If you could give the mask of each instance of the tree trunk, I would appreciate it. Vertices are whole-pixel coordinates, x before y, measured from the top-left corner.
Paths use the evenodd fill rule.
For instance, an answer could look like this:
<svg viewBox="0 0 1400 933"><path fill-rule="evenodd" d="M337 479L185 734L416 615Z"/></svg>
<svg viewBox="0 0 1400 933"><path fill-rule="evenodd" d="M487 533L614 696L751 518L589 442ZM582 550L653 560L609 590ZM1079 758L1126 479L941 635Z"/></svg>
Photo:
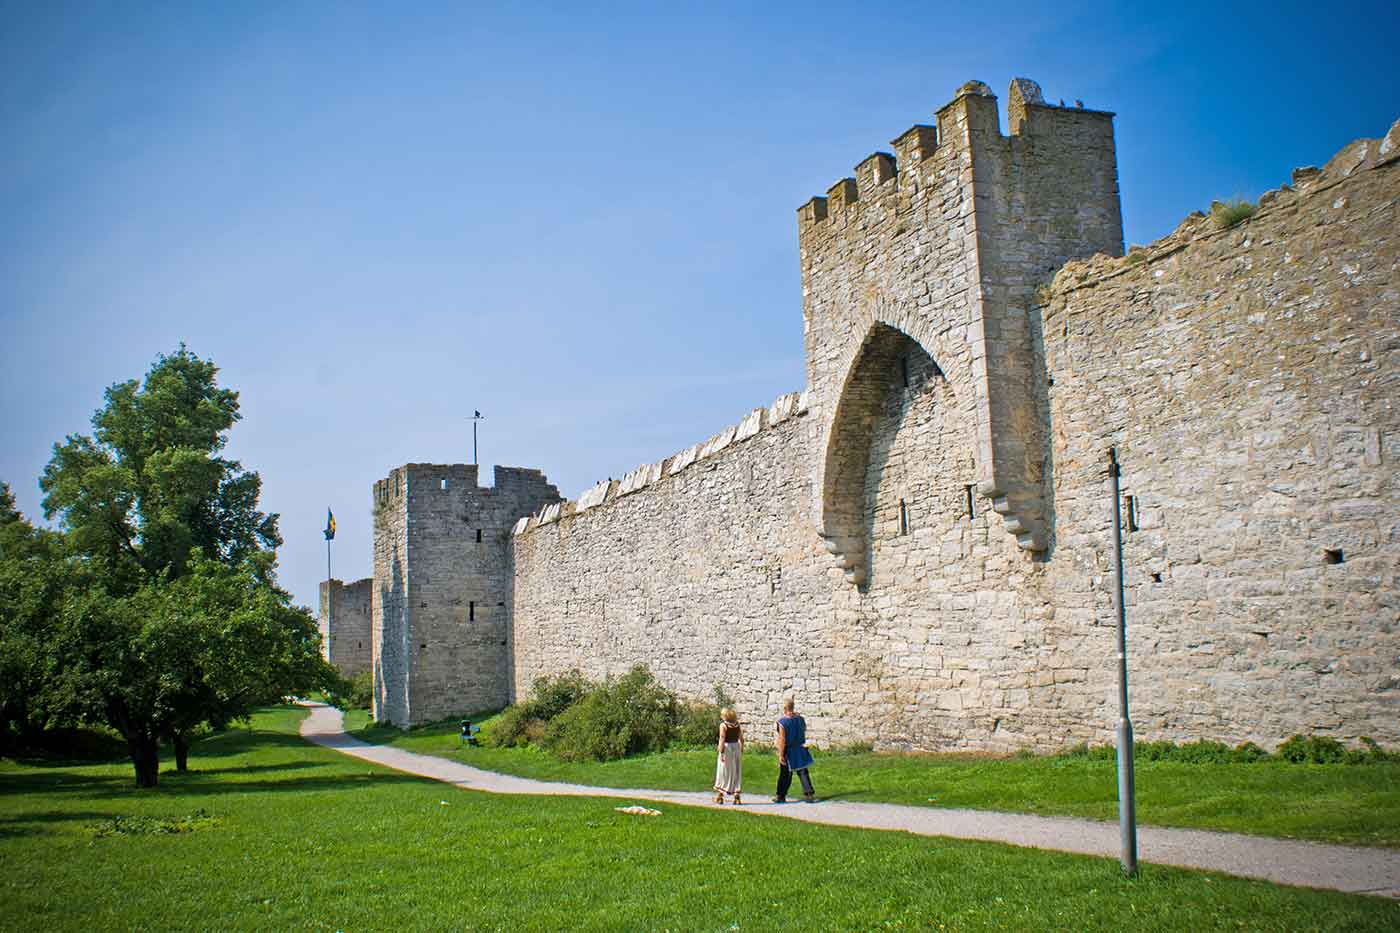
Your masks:
<svg viewBox="0 0 1400 933"><path fill-rule="evenodd" d="M188 737L184 732L176 731L173 735L172 741L176 759L176 767L178 772L186 772L189 747Z"/></svg>
<svg viewBox="0 0 1400 933"><path fill-rule="evenodd" d="M157 739L150 736L129 735L127 739L129 751L135 768L137 786L145 788L158 786L159 750Z"/></svg>

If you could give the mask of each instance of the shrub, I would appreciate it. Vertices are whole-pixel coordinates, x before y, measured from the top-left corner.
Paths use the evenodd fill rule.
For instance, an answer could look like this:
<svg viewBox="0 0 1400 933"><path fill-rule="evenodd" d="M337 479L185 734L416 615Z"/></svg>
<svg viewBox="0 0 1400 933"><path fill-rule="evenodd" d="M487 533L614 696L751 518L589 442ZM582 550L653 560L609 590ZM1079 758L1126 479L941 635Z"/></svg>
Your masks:
<svg viewBox="0 0 1400 933"><path fill-rule="evenodd" d="M371 671L362 671L351 678L348 701L352 709L368 709L372 707L373 699L373 679Z"/></svg>
<svg viewBox="0 0 1400 933"><path fill-rule="evenodd" d="M698 701L678 701L673 740L673 744L685 747L705 747L716 743L721 709L735 706L734 698L728 694L717 684L714 688L714 702Z"/></svg>
<svg viewBox="0 0 1400 933"><path fill-rule="evenodd" d="M1211 205L1210 214L1219 229L1228 229L1249 218L1256 212L1256 206L1247 201L1238 198L1225 202L1215 202Z"/></svg>
<svg viewBox="0 0 1400 933"><path fill-rule="evenodd" d="M563 760L612 760L635 754L663 750L671 741L679 707L674 695L659 684L645 666L638 665L621 678L608 680L552 720L546 728L542 744Z"/></svg>
<svg viewBox="0 0 1400 933"><path fill-rule="evenodd" d="M1256 744L1248 741L1237 746L1232 753L1232 760L1241 763L1250 763L1269 760L1271 756L1268 752Z"/></svg>
<svg viewBox="0 0 1400 933"><path fill-rule="evenodd" d="M1275 753L1278 758L1294 763L1316 763L1320 764L1342 762L1346 760L1347 756L1345 747L1335 739L1323 736L1310 736L1294 735L1279 746Z"/></svg>
<svg viewBox="0 0 1400 933"><path fill-rule="evenodd" d="M533 692L530 699L511 706L504 710L484 738L491 746L504 747L532 744L543 736L548 723L582 700L596 685L586 680L578 670L574 668L553 678L545 677L537 678L533 684Z"/></svg>

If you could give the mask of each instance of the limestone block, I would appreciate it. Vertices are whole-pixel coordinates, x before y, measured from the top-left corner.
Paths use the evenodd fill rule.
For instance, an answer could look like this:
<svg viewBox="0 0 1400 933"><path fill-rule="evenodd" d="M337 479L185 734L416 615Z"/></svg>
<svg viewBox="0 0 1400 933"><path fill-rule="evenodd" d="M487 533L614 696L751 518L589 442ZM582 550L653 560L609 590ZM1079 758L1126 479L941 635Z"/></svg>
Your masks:
<svg viewBox="0 0 1400 933"><path fill-rule="evenodd" d="M763 426L763 419L766 412L766 408L754 408L740 423L735 430L734 441L740 441L745 440L759 433Z"/></svg>
<svg viewBox="0 0 1400 933"><path fill-rule="evenodd" d="M602 504L606 499L611 481L602 481L587 490L580 496L575 504L575 514L583 513Z"/></svg>
<svg viewBox="0 0 1400 933"><path fill-rule="evenodd" d="M697 460L705 459L727 448L735 439L736 428L731 426L712 438L702 446L697 456Z"/></svg>
<svg viewBox="0 0 1400 933"><path fill-rule="evenodd" d="M799 393L788 393L778 397L769 408L768 415L768 424L776 425L786 420L791 416L796 405Z"/></svg>
<svg viewBox="0 0 1400 933"><path fill-rule="evenodd" d="M693 445L671 458L667 471L667 475L672 476L676 475L695 462L700 450L700 445Z"/></svg>

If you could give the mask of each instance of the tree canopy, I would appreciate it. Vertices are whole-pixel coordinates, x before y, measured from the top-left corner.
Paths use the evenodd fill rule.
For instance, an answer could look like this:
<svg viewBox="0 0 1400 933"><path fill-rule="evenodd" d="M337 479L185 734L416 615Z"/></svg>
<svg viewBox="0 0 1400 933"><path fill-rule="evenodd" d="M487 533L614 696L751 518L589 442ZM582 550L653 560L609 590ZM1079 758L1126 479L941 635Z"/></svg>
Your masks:
<svg viewBox="0 0 1400 933"><path fill-rule="evenodd" d="M59 516L70 550L98 566L106 584L115 592L131 592L152 578L174 579L184 573L192 548L232 566L250 561L270 581L280 540L276 517L256 510L262 482L257 473L244 471L240 463L220 456L227 443L227 432L240 418L237 392L217 386L217 366L192 354L182 345L176 353L159 357L143 382L132 380L111 386L105 393L106 405L93 416L94 435L70 435L58 445L40 480L46 518Z"/></svg>
<svg viewBox="0 0 1400 933"><path fill-rule="evenodd" d="M0 707L9 719L106 723L124 736L142 787L157 783L160 740L171 739L182 771L191 732L205 725L219 728L288 693L343 689L343 682L321 656L316 621L275 584L277 517L258 511L261 477L222 455L229 430L240 418L237 393L216 384L217 367L182 347L158 358L145 378L112 385L92 420L93 435L71 435L58 445L40 480L45 515L59 520L60 534L35 529L18 514L7 486L0 499L0 676L19 687L0 689Z"/></svg>

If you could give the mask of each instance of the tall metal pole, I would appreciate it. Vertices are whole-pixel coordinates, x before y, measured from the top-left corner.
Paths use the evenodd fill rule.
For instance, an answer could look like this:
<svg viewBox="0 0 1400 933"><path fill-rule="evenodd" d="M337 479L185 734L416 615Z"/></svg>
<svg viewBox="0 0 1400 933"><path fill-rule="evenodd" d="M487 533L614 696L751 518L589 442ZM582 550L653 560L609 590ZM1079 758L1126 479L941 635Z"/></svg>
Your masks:
<svg viewBox="0 0 1400 933"><path fill-rule="evenodd" d="M334 593L331 570L331 538L328 534L326 539L327 551L327 642L323 649L329 651L330 634L333 630L333 605Z"/></svg>
<svg viewBox="0 0 1400 933"><path fill-rule="evenodd" d="M1129 715L1127 681L1126 627L1121 520L1120 470L1115 448L1110 448L1108 454L1113 503L1113 521L1114 599L1118 632L1118 687L1120 716L1117 727L1117 760L1120 819L1121 863L1124 872L1130 876L1137 874L1137 852L1133 758L1133 731Z"/></svg>
<svg viewBox="0 0 1400 933"><path fill-rule="evenodd" d="M470 419L473 424L473 439L472 464L478 464L477 439L477 423L484 418L479 411L474 410L474 414Z"/></svg>

